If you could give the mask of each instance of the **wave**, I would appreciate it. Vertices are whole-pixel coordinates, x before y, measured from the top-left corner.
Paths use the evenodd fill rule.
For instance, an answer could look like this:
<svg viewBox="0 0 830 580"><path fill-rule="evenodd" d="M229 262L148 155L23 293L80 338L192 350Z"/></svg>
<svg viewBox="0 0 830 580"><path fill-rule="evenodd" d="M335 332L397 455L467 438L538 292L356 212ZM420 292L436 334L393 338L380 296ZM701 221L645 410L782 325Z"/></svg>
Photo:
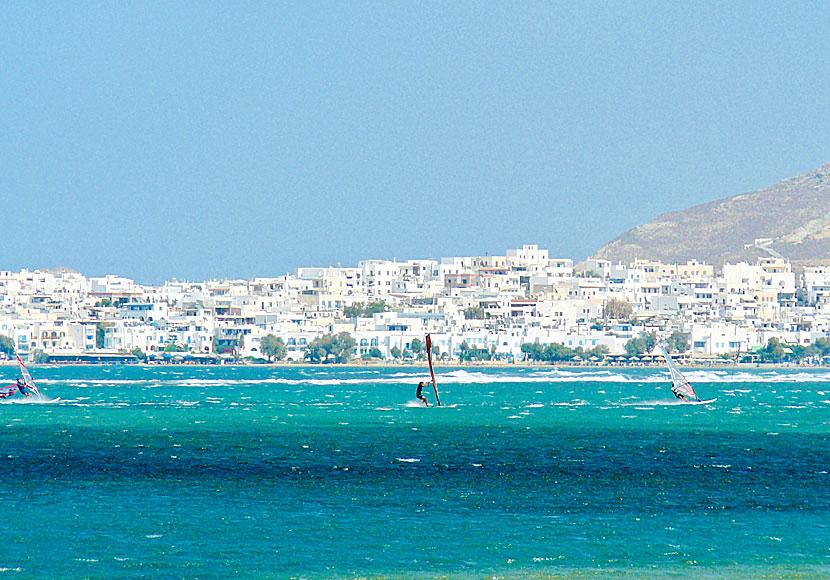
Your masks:
<svg viewBox="0 0 830 580"><path fill-rule="evenodd" d="M257 377L217 376L199 377L187 376L186 372L159 371L150 376L142 374L141 378L36 378L37 384L48 387L65 386L77 388L126 387L158 388L180 387L187 388L281 386L323 387L389 385L414 385L429 378L427 370L415 372L400 371L387 373L376 370L361 371L359 376L352 370L329 368L302 371L289 376L274 375ZM662 369L539 369L520 368L476 370L454 369L436 373L438 385L540 384L592 383L611 384L667 384L671 381L668 372ZM684 369L684 373L692 384L735 384L830 383L830 370L790 370L786 369L764 370Z"/></svg>

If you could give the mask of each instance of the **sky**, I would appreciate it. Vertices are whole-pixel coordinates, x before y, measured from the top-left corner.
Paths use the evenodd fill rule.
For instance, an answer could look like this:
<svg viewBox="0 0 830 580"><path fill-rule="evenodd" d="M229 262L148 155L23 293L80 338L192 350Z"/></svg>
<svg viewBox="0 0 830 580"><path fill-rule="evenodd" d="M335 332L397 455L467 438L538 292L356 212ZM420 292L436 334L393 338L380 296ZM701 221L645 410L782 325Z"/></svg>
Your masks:
<svg viewBox="0 0 830 580"><path fill-rule="evenodd" d="M284 275L304 266L355 266L364 259L437 259L450 256L503 255L507 249L535 243L555 256L582 260L622 233L661 214L767 186L830 162L830 13L821 3L785 2L547 2L73 2L3 3L0 15L0 270L70 267L88 276L121 275L142 283Z"/></svg>

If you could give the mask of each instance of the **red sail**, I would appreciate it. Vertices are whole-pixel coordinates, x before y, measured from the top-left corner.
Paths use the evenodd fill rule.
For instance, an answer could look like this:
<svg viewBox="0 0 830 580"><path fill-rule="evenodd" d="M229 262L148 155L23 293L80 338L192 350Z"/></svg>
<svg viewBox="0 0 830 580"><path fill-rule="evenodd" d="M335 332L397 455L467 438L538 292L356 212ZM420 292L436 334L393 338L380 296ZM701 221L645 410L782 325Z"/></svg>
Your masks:
<svg viewBox="0 0 830 580"><path fill-rule="evenodd" d="M438 406L441 405L434 374L431 356L432 350L432 342L429 333L426 337L426 345L429 367L431 375L433 385Z"/></svg>

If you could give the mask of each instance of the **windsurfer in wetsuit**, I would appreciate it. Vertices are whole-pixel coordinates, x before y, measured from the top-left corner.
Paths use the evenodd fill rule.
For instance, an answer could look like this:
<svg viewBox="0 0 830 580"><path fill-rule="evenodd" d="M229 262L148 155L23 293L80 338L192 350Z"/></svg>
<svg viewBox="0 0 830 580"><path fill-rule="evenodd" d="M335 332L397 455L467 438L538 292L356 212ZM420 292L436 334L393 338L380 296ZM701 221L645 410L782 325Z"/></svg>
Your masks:
<svg viewBox="0 0 830 580"><path fill-rule="evenodd" d="M427 407L429 406L427 398L422 393L423 388L429 384L423 381L418 384L416 395L417 398L423 401L424 405Z"/></svg>
<svg viewBox="0 0 830 580"><path fill-rule="evenodd" d="M678 391L672 390L672 391L676 398L677 398L683 401L687 401L688 400L683 394Z"/></svg>
<svg viewBox="0 0 830 580"><path fill-rule="evenodd" d="M26 391L24 387L25 385L21 382L19 378L17 380L17 387L20 393L27 397L30 396Z"/></svg>

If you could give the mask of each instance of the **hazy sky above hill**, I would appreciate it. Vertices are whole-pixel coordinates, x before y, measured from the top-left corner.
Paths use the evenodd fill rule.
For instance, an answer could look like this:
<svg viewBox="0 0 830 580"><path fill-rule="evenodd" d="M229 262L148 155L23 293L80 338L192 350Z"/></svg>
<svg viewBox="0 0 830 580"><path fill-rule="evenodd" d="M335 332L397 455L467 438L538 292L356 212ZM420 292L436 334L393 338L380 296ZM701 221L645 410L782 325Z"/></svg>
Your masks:
<svg viewBox="0 0 830 580"><path fill-rule="evenodd" d="M5 3L0 21L0 185L1 269L72 267L89 276L115 273L141 281L282 275L300 266L355 265L362 259L498 254L530 242L550 249L552 255L581 260L627 229L667 212L766 186L830 162L830 15L821 3L553 2L423 2L295 3Z"/></svg>

